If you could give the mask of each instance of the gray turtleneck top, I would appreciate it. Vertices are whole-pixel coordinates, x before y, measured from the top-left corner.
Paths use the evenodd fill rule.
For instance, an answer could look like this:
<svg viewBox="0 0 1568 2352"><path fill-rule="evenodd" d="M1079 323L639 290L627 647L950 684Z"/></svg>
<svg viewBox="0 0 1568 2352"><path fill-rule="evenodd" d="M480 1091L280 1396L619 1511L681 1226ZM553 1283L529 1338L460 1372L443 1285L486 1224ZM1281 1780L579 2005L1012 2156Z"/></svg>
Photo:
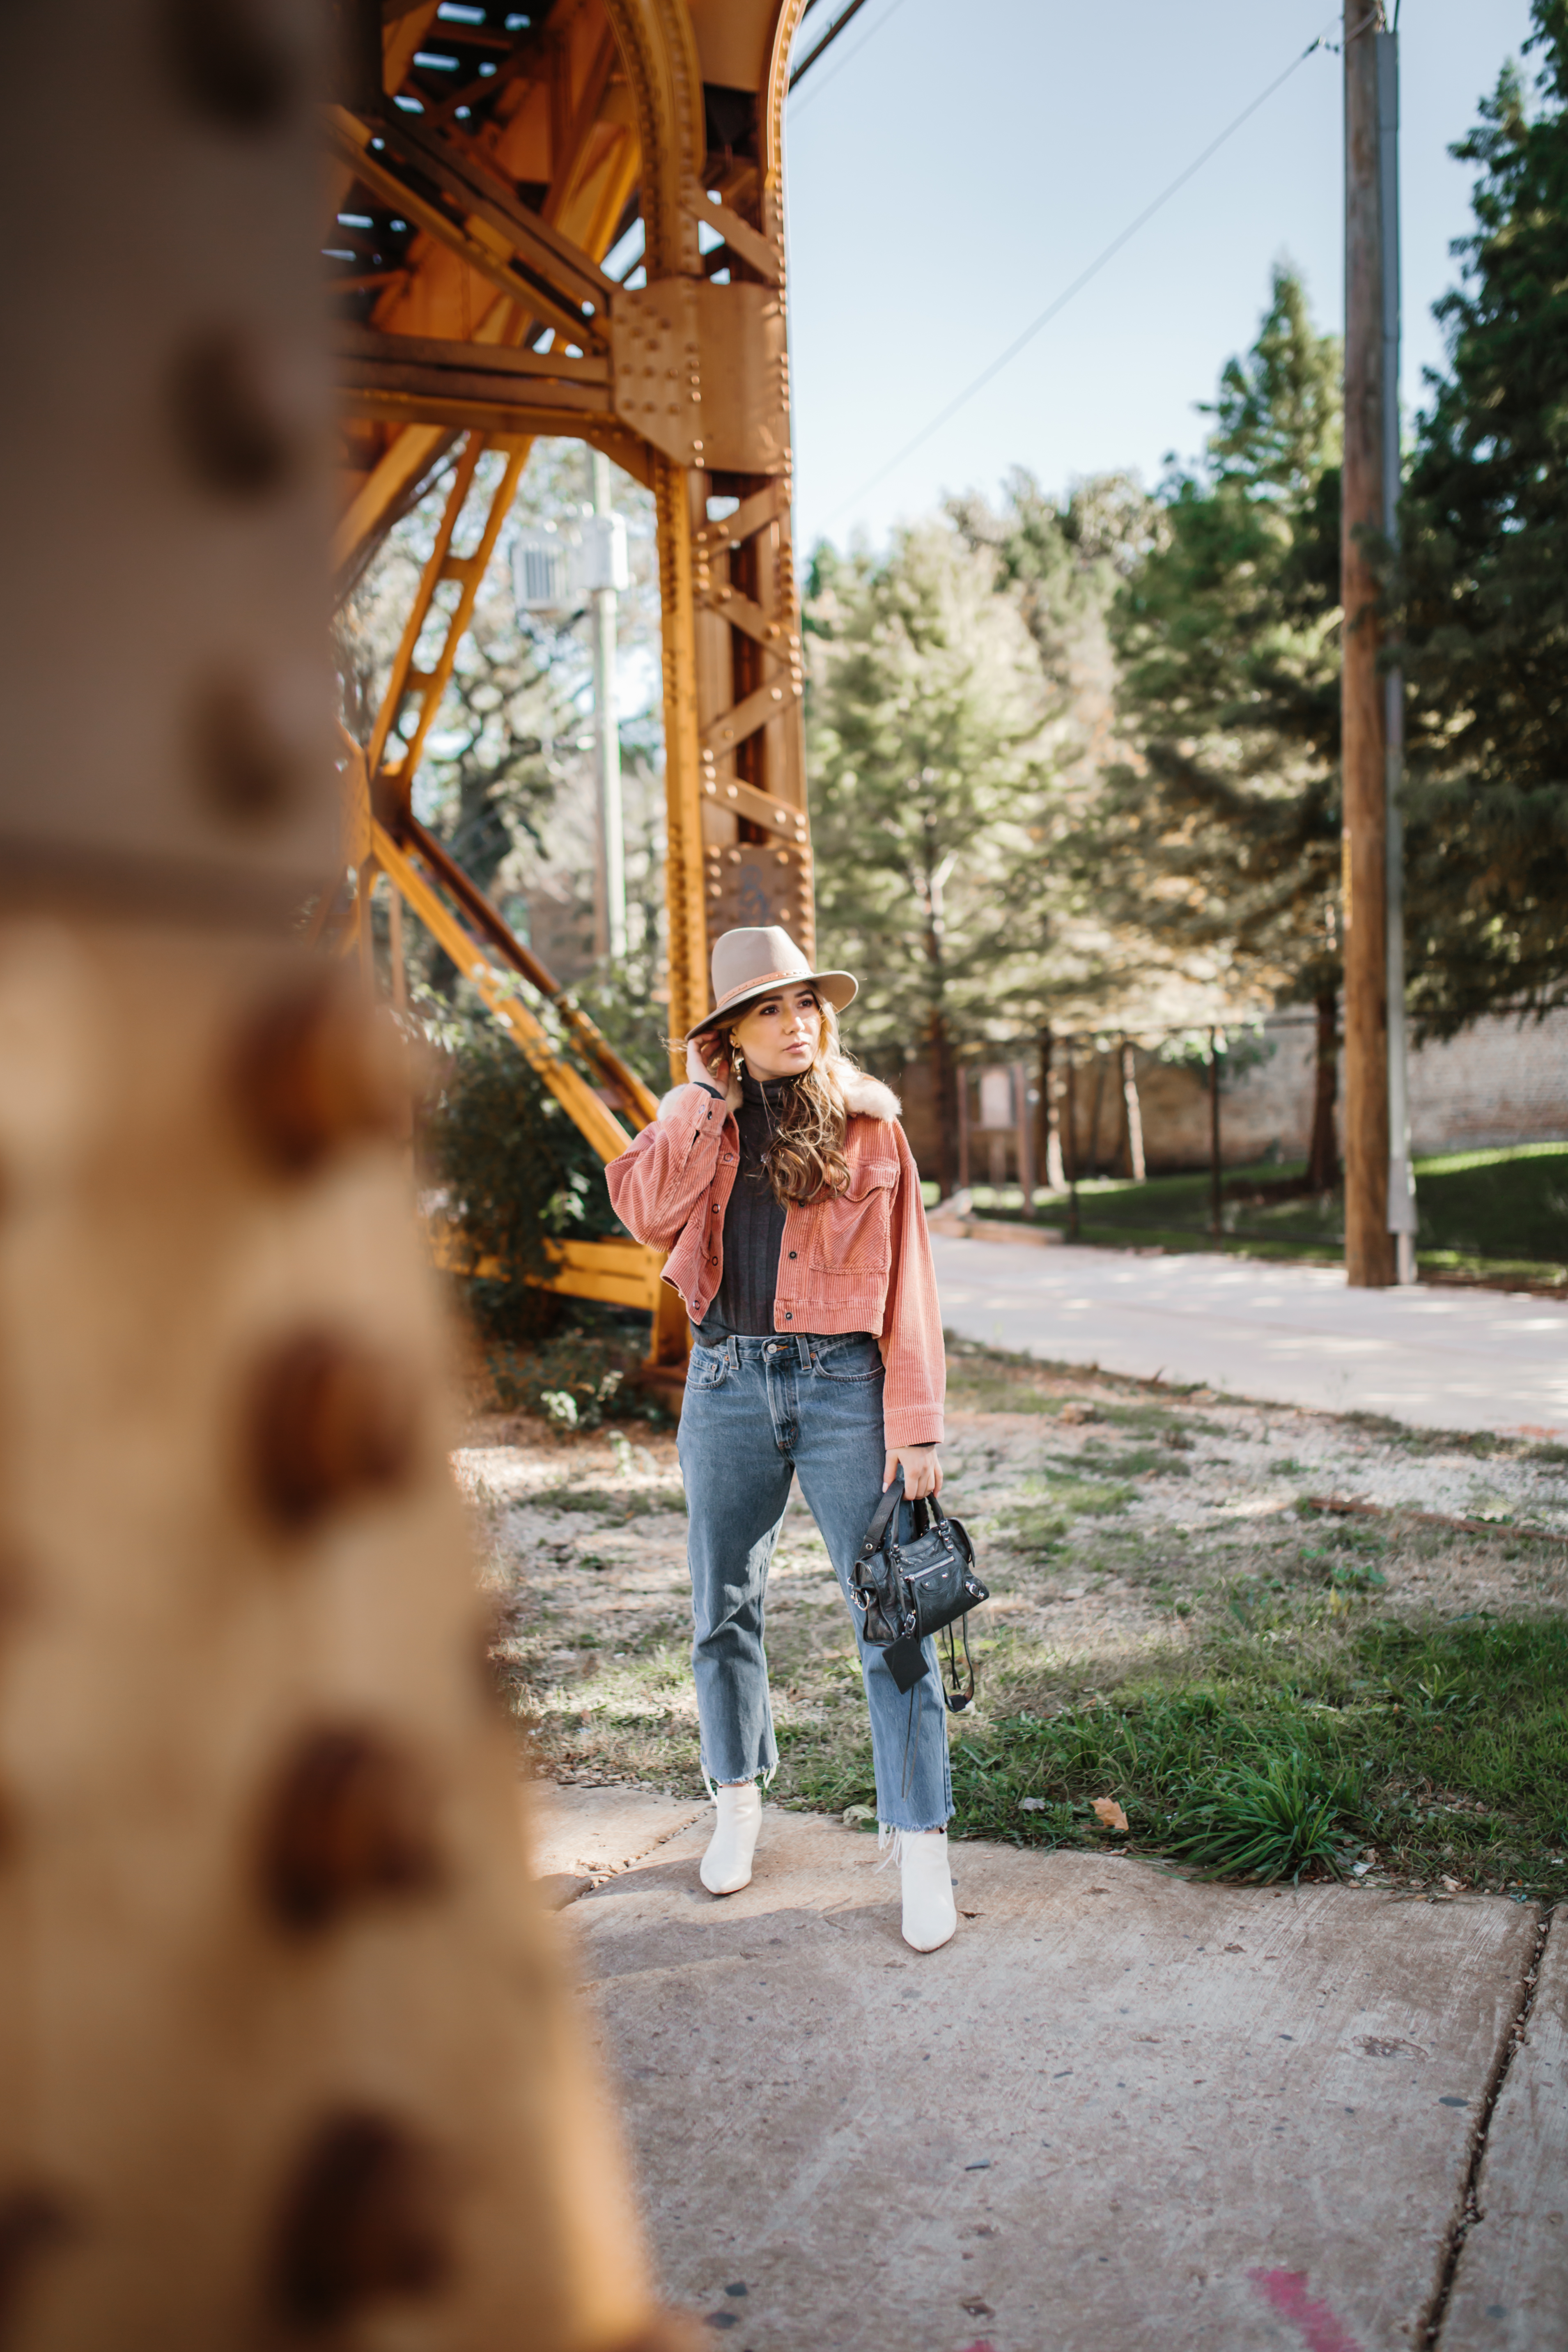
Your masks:
<svg viewBox="0 0 1568 2352"><path fill-rule="evenodd" d="M735 1115L740 1135L739 1166L723 1220L721 1283L696 1335L710 1346L730 1336L766 1336L772 1334L779 1261L787 1212L773 1196L761 1159L777 1122L783 1103L795 1083L791 1076L761 1083L747 1071L742 1077L742 1102Z"/></svg>

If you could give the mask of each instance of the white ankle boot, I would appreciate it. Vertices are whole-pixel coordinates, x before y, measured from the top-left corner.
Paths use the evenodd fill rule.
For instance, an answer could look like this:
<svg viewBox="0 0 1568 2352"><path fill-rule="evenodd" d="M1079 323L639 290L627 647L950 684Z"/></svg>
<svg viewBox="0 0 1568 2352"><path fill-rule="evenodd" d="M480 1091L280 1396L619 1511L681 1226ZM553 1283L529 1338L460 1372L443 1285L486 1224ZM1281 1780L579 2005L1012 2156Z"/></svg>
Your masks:
<svg viewBox="0 0 1568 2352"><path fill-rule="evenodd" d="M922 1833L897 1832L902 1894L902 1936L907 1944L918 1951L931 1951L945 1944L955 1933L957 1921L945 1829Z"/></svg>
<svg viewBox="0 0 1568 2352"><path fill-rule="evenodd" d="M730 1895L745 1887L752 1881L753 1855L761 1826L762 1793L754 1780L737 1784L718 1786L715 1791L717 1822L700 1865L700 1875L704 1887L716 1895Z"/></svg>

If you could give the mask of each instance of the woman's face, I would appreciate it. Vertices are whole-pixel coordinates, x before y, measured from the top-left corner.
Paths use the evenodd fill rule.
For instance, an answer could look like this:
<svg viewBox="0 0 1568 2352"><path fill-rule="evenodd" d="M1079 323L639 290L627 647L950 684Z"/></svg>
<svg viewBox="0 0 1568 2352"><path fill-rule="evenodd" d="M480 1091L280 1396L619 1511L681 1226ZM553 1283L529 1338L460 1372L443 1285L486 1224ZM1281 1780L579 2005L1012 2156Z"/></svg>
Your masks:
<svg viewBox="0 0 1568 2352"><path fill-rule="evenodd" d="M729 1032L743 1056L747 1068L761 1080L797 1075L813 1066L821 1034L823 1013L814 990L803 984L759 1001Z"/></svg>

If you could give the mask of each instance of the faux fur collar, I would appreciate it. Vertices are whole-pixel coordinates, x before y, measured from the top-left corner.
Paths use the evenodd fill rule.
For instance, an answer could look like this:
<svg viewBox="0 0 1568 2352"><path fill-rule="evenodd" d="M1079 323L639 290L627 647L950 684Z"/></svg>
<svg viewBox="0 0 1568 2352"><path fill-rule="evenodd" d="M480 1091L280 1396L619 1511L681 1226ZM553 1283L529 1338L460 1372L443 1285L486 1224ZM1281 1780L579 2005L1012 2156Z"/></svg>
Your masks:
<svg viewBox="0 0 1568 2352"><path fill-rule="evenodd" d="M881 1120L894 1120L901 1117L901 1102L892 1089L866 1072L856 1070L844 1070L840 1080L850 1115ZM673 1116L679 1097L685 1089L681 1087L672 1089L662 1097L658 1106L658 1118L665 1118Z"/></svg>
<svg viewBox="0 0 1568 2352"><path fill-rule="evenodd" d="M845 1071L841 1080L847 1108L852 1115L884 1120L893 1120L901 1117L901 1102L891 1088L864 1071Z"/></svg>

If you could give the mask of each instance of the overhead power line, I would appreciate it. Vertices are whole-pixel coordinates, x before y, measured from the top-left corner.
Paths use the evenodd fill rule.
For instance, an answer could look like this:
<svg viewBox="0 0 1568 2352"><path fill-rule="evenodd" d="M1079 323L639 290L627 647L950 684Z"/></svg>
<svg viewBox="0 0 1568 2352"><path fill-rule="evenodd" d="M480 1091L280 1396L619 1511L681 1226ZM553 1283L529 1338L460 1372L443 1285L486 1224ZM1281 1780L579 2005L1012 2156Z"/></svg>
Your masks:
<svg viewBox="0 0 1568 2352"><path fill-rule="evenodd" d="M1326 43L1326 27L1163 189L1143 209L1028 326L916 435L826 518L830 524L896 469L1000 373L1080 292L1163 206L1195 175L1214 154L1276 93L1305 60Z"/></svg>
<svg viewBox="0 0 1568 2352"><path fill-rule="evenodd" d="M787 87L791 91L810 68L866 3L866 0L848 0L848 4L802 60L790 73Z"/></svg>
<svg viewBox="0 0 1568 2352"><path fill-rule="evenodd" d="M903 0L890 0L890 4L870 27L866 28L860 40L842 57L826 75L815 81L812 92L795 102L791 110L792 121L808 104L812 102L864 48L903 4ZM866 0L850 0L850 5L843 10L823 37L792 73L788 86L791 90L864 4Z"/></svg>

